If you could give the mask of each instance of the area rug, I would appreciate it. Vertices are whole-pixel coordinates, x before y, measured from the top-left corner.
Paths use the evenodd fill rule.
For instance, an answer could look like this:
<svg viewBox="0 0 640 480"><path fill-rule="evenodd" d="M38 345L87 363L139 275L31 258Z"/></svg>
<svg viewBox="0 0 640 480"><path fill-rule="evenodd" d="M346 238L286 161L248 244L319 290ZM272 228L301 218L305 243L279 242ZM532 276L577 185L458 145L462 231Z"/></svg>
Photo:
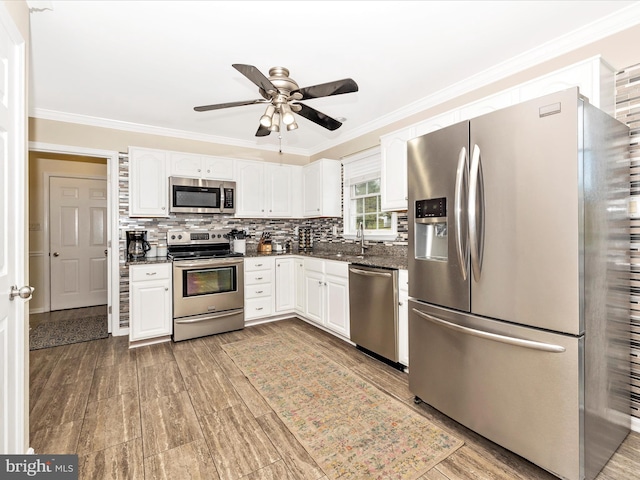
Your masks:
<svg viewBox="0 0 640 480"><path fill-rule="evenodd" d="M463 445L462 441L434 425L408 406L380 390L310 346L303 348L295 345L295 340L284 335L274 334L223 345L224 349L330 479L394 479L415 480Z"/></svg>
<svg viewBox="0 0 640 480"><path fill-rule="evenodd" d="M76 343L84 342L108 337L108 333L107 316L102 315L88 317L45 322L39 324L29 333L30 345L30 350L35 350Z"/></svg>

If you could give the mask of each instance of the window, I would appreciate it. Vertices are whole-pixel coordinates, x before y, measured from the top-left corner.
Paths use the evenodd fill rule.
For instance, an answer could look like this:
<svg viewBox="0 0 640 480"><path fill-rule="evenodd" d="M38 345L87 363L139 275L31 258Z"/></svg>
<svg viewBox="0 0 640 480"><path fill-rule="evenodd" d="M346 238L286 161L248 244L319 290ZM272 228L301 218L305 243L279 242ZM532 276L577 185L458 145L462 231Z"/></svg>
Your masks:
<svg viewBox="0 0 640 480"><path fill-rule="evenodd" d="M381 181L380 177L381 159L378 148L344 161L344 238L354 238L362 223L364 230L365 238L376 240L394 240L397 235L397 215L393 212L381 212Z"/></svg>

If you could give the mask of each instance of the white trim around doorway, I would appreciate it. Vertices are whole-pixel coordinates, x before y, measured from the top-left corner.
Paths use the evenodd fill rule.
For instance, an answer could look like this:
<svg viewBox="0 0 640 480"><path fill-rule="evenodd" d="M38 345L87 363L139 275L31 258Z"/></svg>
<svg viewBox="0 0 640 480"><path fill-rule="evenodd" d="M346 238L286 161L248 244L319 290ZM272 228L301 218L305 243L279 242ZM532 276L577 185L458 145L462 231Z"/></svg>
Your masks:
<svg viewBox="0 0 640 480"><path fill-rule="evenodd" d="M119 216L118 189L119 181L119 155L117 151L104 150L73 146L36 142L29 142L29 151L97 157L107 159L108 214L108 256L110 260L108 270L109 291L108 296L108 308L109 330L113 336L119 336L128 335L129 329L120 327L119 313L120 309L119 282L119 233L118 224Z"/></svg>

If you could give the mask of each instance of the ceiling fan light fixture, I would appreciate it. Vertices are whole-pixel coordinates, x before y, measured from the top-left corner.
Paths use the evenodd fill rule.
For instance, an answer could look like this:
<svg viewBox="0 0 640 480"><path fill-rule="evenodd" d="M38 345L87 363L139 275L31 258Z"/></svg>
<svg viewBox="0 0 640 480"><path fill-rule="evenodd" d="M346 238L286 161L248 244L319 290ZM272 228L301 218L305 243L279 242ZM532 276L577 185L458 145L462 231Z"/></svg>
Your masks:
<svg viewBox="0 0 640 480"><path fill-rule="evenodd" d="M281 105L282 118L282 122L286 125L288 126L294 123L295 123L295 119L293 115L293 113L290 106L286 103L285 103Z"/></svg>
<svg viewBox="0 0 640 480"><path fill-rule="evenodd" d="M272 117L271 124L268 128L270 131L279 132L280 130L280 113L276 110Z"/></svg>
<svg viewBox="0 0 640 480"><path fill-rule="evenodd" d="M268 105L264 115L260 118L260 124L264 126L265 127L271 127L273 118L275 111L275 107L271 104L269 105Z"/></svg>
<svg viewBox="0 0 640 480"><path fill-rule="evenodd" d="M291 131L296 129L298 128L298 124L294 121L294 122L287 125L287 131Z"/></svg>

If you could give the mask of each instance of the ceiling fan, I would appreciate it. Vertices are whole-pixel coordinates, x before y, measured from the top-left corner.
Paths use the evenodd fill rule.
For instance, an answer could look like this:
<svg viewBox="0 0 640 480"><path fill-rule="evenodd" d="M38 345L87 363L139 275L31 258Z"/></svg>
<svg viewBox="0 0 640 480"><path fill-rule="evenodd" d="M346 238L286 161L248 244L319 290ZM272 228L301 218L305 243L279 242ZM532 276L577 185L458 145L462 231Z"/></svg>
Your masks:
<svg viewBox="0 0 640 480"><path fill-rule="evenodd" d="M288 131L298 129L293 113L297 113L303 117L331 131L335 130L341 126L341 122L298 101L349 93L358 92L358 87L355 81L349 78L303 88L299 88L298 84L293 79L289 78L289 69L282 67L274 67L269 70L269 78L265 77L255 66L240 64L231 65L260 88L259 92L263 98L259 99L194 107L194 110L200 112L254 104L268 104L265 112L260 119L260 124L256 133L257 137L268 136L272 131L279 132L281 123L285 125Z"/></svg>

